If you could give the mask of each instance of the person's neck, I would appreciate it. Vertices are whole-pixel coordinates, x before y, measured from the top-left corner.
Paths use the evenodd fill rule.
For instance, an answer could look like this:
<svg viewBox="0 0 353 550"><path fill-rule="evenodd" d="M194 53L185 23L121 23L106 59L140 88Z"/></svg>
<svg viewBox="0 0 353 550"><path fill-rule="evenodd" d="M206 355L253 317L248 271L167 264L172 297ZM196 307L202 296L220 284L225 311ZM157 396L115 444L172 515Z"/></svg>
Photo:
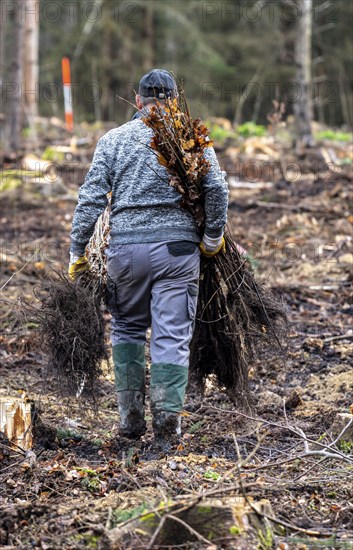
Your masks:
<svg viewBox="0 0 353 550"><path fill-rule="evenodd" d="M146 109L151 109L151 108L156 106L156 103L152 102L142 106L140 110L141 111L145 110ZM163 110L165 108L165 104L161 102L159 102L159 103Z"/></svg>

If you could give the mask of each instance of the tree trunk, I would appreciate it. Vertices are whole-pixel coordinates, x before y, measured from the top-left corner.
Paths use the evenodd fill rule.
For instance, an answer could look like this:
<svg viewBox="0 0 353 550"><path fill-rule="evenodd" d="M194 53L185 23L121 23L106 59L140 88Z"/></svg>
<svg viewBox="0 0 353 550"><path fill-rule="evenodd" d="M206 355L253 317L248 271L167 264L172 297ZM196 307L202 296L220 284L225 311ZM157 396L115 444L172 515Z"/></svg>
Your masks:
<svg viewBox="0 0 353 550"><path fill-rule="evenodd" d="M257 68L250 81L247 83L236 107L234 120L233 121L233 125L240 125L242 122L242 112L243 108L252 89L256 86L259 81L263 76L266 69L266 64L260 63Z"/></svg>
<svg viewBox="0 0 353 550"><path fill-rule="evenodd" d="M4 64L5 54L4 50L5 46L5 24L4 17L0 17L0 93L2 98L3 96L2 92L3 86L3 84L5 76Z"/></svg>
<svg viewBox="0 0 353 550"><path fill-rule="evenodd" d="M110 22L112 11L112 5L111 0L104 0L102 6L102 29L104 29L104 37L101 42L101 58L100 62L101 66L101 72L100 83L102 91L100 100L102 120L106 121L110 120L111 106L111 97L112 93L111 88L111 74L112 58L111 54L112 32Z"/></svg>
<svg viewBox="0 0 353 550"><path fill-rule="evenodd" d="M312 95L311 85L312 81L311 70L311 49L312 27L312 0L297 0L298 12L296 26L295 51L295 62L297 71L296 75L297 87L297 98L294 107L294 111L296 122L297 143L303 146L314 146L311 124L312 120Z"/></svg>
<svg viewBox="0 0 353 550"><path fill-rule="evenodd" d="M0 155L0 159L2 159L3 154L5 147L4 148L5 142L4 132L5 128L5 106L4 91L5 71L4 62L5 58L5 54L4 50L5 46L5 24L4 17L0 17L0 96L2 100L0 108L0 148L1 152Z"/></svg>
<svg viewBox="0 0 353 550"><path fill-rule="evenodd" d="M38 115L39 83L39 66L38 62L39 48L39 0L26 0L26 10L23 15L24 23L24 48L23 52L24 72L24 98L26 109L26 115L31 126L32 126L34 117Z"/></svg>
<svg viewBox="0 0 353 550"><path fill-rule="evenodd" d="M22 51L23 37L23 21L21 9L23 7L21 3L14 3L12 9L9 20L12 32L8 33L9 42L7 50L10 57L9 64L9 81L7 89L5 93L6 125L5 136L7 147L11 153L18 151L20 144L21 120L22 116L21 89L23 78Z"/></svg>
<svg viewBox="0 0 353 550"><path fill-rule="evenodd" d="M145 44L143 64L143 70L148 73L154 66L154 4L154 0L147 0L146 5L145 35Z"/></svg>
<svg viewBox="0 0 353 550"><path fill-rule="evenodd" d="M342 114L344 124L348 126L348 127L352 126L352 109L351 105L352 105L351 101L349 100L349 96L351 93L349 89L349 83L347 83L343 64L340 65L339 72L339 77L338 82L340 95Z"/></svg>

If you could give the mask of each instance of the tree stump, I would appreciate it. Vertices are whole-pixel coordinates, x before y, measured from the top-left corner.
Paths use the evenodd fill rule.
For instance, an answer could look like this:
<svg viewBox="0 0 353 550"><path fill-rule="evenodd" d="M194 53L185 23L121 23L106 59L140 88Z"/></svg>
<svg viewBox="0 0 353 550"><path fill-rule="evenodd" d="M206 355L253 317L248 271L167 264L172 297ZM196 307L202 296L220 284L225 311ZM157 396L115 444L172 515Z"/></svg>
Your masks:
<svg viewBox="0 0 353 550"><path fill-rule="evenodd" d="M0 399L0 432L3 432L9 441L24 450L30 450L33 444L33 436L32 432L34 409L34 403L28 399L24 398L6 396L2 396Z"/></svg>
<svg viewBox="0 0 353 550"><path fill-rule="evenodd" d="M265 541L272 544L273 538L273 529L271 523L266 516L273 517L271 506L268 500L253 502L250 496L248 500L242 497L224 497L219 499L207 498L188 506L187 500L178 502L161 503L152 511L122 527L118 527L106 532L106 547L110 550L117 550L126 544L132 544L135 535L143 539L144 543L150 542L153 536L155 545L180 545L199 541L211 544L221 544L222 540L227 541L235 541L238 549L249 548L249 544L254 544L253 548Z"/></svg>

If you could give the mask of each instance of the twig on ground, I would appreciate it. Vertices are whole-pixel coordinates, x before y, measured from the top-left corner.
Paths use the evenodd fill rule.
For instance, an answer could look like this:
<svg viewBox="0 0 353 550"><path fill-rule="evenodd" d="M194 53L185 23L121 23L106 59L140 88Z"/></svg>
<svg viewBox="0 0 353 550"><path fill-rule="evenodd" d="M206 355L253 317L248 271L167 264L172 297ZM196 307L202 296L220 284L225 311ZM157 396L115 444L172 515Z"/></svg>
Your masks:
<svg viewBox="0 0 353 550"><path fill-rule="evenodd" d="M327 536L327 533L322 532L318 531L314 531L301 528L296 525L280 519L276 518L258 510L252 503L248 497L243 486L241 476L239 465L241 462L241 457L239 447L236 438L235 434L233 432L233 437L238 458L238 471L239 483L243 496L247 503L254 512L258 515L268 520L280 525L288 528L292 530L304 533L310 536Z"/></svg>
<svg viewBox="0 0 353 550"><path fill-rule="evenodd" d="M189 525L184 521L177 517L171 514L170 513L167 517L181 524L189 530L191 534L193 534L197 537L199 541L205 542L207 545L211 545L211 541L210 541L204 537Z"/></svg>
<svg viewBox="0 0 353 550"><path fill-rule="evenodd" d="M18 454L20 454L24 456L26 455L26 451L21 447L14 443L11 444L11 446L4 443L0 441L0 446L1 446L6 449L14 452Z"/></svg>
<svg viewBox="0 0 353 550"><path fill-rule="evenodd" d="M149 550L153 547L156 540L167 518L167 516L163 516L160 520L160 521L157 527L150 540L147 550Z"/></svg>
<svg viewBox="0 0 353 550"><path fill-rule="evenodd" d="M293 479L293 483L297 481L308 474L308 473L314 469L318 469L316 468L321 464L326 461L326 459L328 458L324 457L317 463L316 462L309 468L303 472L298 476Z"/></svg>
<svg viewBox="0 0 353 550"><path fill-rule="evenodd" d="M308 205L302 205L300 204L296 205L292 205L281 203L270 202L260 201L253 201L249 203L248 202L248 206L254 206L266 208L284 209L286 210L299 212L301 211L305 211L317 213L332 213L332 211L328 209L321 209L316 207L312 207Z"/></svg>
<svg viewBox="0 0 353 550"><path fill-rule="evenodd" d="M333 449L333 452L327 452L327 449L331 449L332 445L333 445L337 442L339 438L335 440L336 441L328 445L323 445L319 443L312 440L308 439L306 435L301 428L294 428L303 439L304 444L305 452L303 456L321 456L326 459L331 458L337 459L338 458L342 459L349 463L353 465L353 459L347 457L337 450ZM310 450L308 443L312 442L323 447L323 450ZM352 419L348 424L342 431L343 434L348 428L352 422Z"/></svg>
<svg viewBox="0 0 353 550"><path fill-rule="evenodd" d="M353 416L348 423L341 431L338 435L335 440L328 445L328 448L332 447L332 446L337 444L346 432L349 429L353 422Z"/></svg>
<svg viewBox="0 0 353 550"><path fill-rule="evenodd" d="M113 511L111 506L109 506L108 509L107 518L105 524L105 529L107 529L107 530L111 529L111 524L113 515Z"/></svg>
<svg viewBox="0 0 353 550"><path fill-rule="evenodd" d="M353 339L353 334L349 333L349 334L335 336L329 337L324 339L323 342L325 344L336 341L347 339Z"/></svg>
<svg viewBox="0 0 353 550"><path fill-rule="evenodd" d="M338 450L333 450L333 452L326 453L332 450L330 445L326 445L320 442L308 438L300 428L292 427L288 425L284 425L248 415L238 410L231 411L210 405L208 407L223 413L234 414L238 415L253 421L282 429L287 430L294 434L299 435L304 440L305 452L299 455L298 458L302 458L304 456L324 456L327 458L332 458L344 460L350 464L353 464L353 459ZM312 443L322 448L324 451L314 450L310 450L307 443ZM349 426L346 426L343 431L344 433Z"/></svg>
<svg viewBox="0 0 353 550"><path fill-rule="evenodd" d="M0 293L3 290L14 277L23 271L23 270L32 260L36 255L37 254L37 250L22 267L17 271L12 274L9 278L2 286L0 289Z"/></svg>

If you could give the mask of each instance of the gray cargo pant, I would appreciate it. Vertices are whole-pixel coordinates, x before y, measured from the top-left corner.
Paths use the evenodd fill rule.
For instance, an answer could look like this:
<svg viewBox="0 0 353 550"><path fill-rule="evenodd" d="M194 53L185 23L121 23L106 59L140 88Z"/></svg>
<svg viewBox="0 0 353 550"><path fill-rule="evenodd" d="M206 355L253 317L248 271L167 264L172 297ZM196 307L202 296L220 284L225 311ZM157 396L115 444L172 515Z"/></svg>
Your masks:
<svg viewBox="0 0 353 550"><path fill-rule="evenodd" d="M181 241L168 243L164 242L116 245L107 250L108 292L108 307L112 316L111 327L111 337L113 346L120 344L145 344L146 330L151 326L151 363L180 365L186 367L189 363L189 346L192 336L197 304L200 257L200 252L197 243Z"/></svg>

